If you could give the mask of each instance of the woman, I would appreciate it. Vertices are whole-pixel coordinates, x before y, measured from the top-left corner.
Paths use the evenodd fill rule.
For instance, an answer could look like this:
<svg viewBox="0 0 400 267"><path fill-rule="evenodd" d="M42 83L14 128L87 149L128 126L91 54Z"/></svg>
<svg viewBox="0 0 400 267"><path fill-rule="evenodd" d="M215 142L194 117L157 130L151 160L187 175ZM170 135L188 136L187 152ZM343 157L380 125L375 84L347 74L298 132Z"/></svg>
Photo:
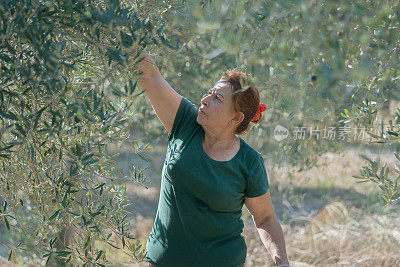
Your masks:
<svg viewBox="0 0 400 267"><path fill-rule="evenodd" d="M244 266L247 249L242 233L244 224L241 218L243 203L252 215L262 241L268 250L277 266L290 266L287 259L283 232L272 207L266 170L261 154L257 152L238 136L246 132L251 121L258 122L261 116L262 108L257 89L253 86L241 87L247 75L239 71L228 71L201 100L201 105L199 110L189 101L177 93L162 76L153 59L145 52L145 57L134 69L144 73L139 82L149 99L158 117L168 133L168 147L162 173L160 197L156 216L152 230L147 241L147 260L150 266Z"/></svg>

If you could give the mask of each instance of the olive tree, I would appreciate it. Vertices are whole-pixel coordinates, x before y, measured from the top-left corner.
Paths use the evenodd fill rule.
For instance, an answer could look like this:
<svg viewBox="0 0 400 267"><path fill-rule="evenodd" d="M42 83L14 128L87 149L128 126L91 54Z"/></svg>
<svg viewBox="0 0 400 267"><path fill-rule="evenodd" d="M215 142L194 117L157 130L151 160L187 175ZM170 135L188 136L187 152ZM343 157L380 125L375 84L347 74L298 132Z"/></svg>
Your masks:
<svg viewBox="0 0 400 267"><path fill-rule="evenodd" d="M4 227L0 230L7 236L2 241L9 249L9 260L15 260L19 253L27 255L31 258L33 254L52 262L102 266L108 264L105 246L124 250L132 259L141 260L145 251L134 240L129 231L130 225L127 219L125 185L120 181L143 182L145 175L141 166L135 166L128 170L122 170L115 165L115 156L108 152L108 144L129 144L139 152L146 147L129 134L129 126L134 115L132 108L138 95L142 93L137 90L137 80L143 73L131 71L132 67L142 60L141 52L151 45L175 50L179 44L172 44L165 33L170 26L164 22L165 14L181 5L181 1L121 1L117 0L99 1L86 0L46 1L25 0L21 1L4 0L0 2L0 181L1 218Z"/></svg>

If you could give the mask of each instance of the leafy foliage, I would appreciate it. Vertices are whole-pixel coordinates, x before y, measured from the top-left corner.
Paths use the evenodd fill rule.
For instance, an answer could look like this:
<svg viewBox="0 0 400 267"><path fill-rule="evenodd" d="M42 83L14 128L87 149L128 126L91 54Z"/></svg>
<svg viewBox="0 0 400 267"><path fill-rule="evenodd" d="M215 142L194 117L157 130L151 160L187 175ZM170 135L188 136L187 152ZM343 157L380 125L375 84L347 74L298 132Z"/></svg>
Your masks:
<svg viewBox="0 0 400 267"><path fill-rule="evenodd" d="M386 164L381 165L379 160L371 159L364 155L360 156L365 159L368 165L362 167L360 174L353 177L360 179L360 182L372 181L372 182L377 183L381 191L381 195L387 204L399 203L400 199L400 186L399 182L400 176L400 170L399 165L396 164L393 172ZM382 122L380 129L380 135L373 134L373 129L377 126L373 124L377 117L378 104L365 101L363 103L365 107L358 107L358 112L353 110L351 113L344 115L349 121L354 121L359 124L367 125L369 131L369 135L373 138L374 142L383 145L385 144L390 145L398 145L400 142L400 108L397 109L394 122L389 119L389 124L385 130ZM397 161L400 161L399 151L393 152L393 154Z"/></svg>
<svg viewBox="0 0 400 267"><path fill-rule="evenodd" d="M181 38L183 44L173 61L161 51L153 55L167 79L179 91L192 100L199 101L203 92L214 85L226 69L237 67L252 73L253 81L260 90L262 100L267 106L266 119L259 129L249 133L248 139L256 148L268 151L275 164L279 164L286 161L291 164L298 164L306 168L315 165L319 154L326 151L339 151L348 145L349 140L324 140L313 137L303 140L294 140L292 137L278 143L273 137L274 127L279 124L291 130L302 125L319 125L320 130L325 126L345 127L341 113L345 108L364 101L366 95L377 94L389 96L394 100L399 98L394 82L387 81L382 87L375 87L376 93L364 89L362 84L369 84L371 78L389 74L390 69L398 65L398 24L396 3L388 4L383 1L373 2L324 1L316 3L312 1L262 1L253 0L240 2L224 1L189 1L182 13L169 14L168 20L178 25L176 32L177 37ZM149 123L154 130L154 124Z"/></svg>
<svg viewBox="0 0 400 267"><path fill-rule="evenodd" d="M142 73L131 73L130 68L141 60L140 51L151 45L175 48L163 32L163 14L181 2L175 1L90 1L38 1L0 1L0 63L2 70L0 78L0 196L3 204L1 210L2 220L9 231L21 233L20 238L9 240L6 245L10 248L9 257L14 259L18 250L32 252L44 258L81 265L94 264L101 266L108 263L102 246L98 247L98 241L115 248L125 248L127 254L137 260L143 257L144 251L134 243L129 231L126 208L128 204L125 194L126 187L117 182L124 181L143 182L145 175L140 167L133 168L129 176L115 166L114 155L108 154L107 143L126 144L139 147L138 141L129 135L129 125L133 118L132 107L137 96L141 94L137 89L137 79ZM130 57L131 52L139 51L136 56ZM12 244L16 239L19 245Z"/></svg>

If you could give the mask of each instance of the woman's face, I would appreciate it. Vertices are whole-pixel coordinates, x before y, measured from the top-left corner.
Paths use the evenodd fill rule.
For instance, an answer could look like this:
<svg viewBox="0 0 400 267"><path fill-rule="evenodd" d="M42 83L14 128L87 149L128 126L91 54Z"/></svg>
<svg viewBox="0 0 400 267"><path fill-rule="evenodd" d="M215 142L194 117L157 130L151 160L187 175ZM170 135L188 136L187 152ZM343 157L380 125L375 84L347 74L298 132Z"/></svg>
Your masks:
<svg viewBox="0 0 400 267"><path fill-rule="evenodd" d="M225 129L230 130L235 128L240 122L237 123L238 115L240 118L240 112L236 112L234 108L232 94L232 89L226 81L219 80L215 85L201 100L201 105L198 113L197 122L204 127L207 127L219 131Z"/></svg>

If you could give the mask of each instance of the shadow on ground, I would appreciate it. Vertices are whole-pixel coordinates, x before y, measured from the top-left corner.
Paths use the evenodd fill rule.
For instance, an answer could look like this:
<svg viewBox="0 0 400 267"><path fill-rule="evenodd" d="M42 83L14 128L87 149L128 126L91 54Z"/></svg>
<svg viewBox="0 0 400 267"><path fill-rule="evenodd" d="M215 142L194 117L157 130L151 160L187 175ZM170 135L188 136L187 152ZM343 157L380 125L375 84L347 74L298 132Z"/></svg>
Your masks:
<svg viewBox="0 0 400 267"><path fill-rule="evenodd" d="M379 214L387 211L387 207L384 207L383 202L380 198L379 194L374 194L368 195L362 194L352 189L344 189L336 186L322 187L284 187L276 185L271 185L270 190L272 201L274 206L275 212L280 220L285 223L305 225L316 214L329 203L338 201L343 202L345 206L352 207L363 210L368 213L375 213Z"/></svg>
<svg viewBox="0 0 400 267"><path fill-rule="evenodd" d="M275 212L280 220L285 223L305 225L321 208L334 201L341 201L348 207L352 207L365 210L370 213L378 213L388 210L384 208L378 194L370 195L365 195L351 189L347 189L331 186L329 188L307 187L283 187L276 185L271 185L270 190L272 201L274 206ZM136 185L127 187L127 195L131 203L129 210L130 211L145 218L154 218L157 208L159 197L159 185L150 187L147 189L141 186Z"/></svg>

